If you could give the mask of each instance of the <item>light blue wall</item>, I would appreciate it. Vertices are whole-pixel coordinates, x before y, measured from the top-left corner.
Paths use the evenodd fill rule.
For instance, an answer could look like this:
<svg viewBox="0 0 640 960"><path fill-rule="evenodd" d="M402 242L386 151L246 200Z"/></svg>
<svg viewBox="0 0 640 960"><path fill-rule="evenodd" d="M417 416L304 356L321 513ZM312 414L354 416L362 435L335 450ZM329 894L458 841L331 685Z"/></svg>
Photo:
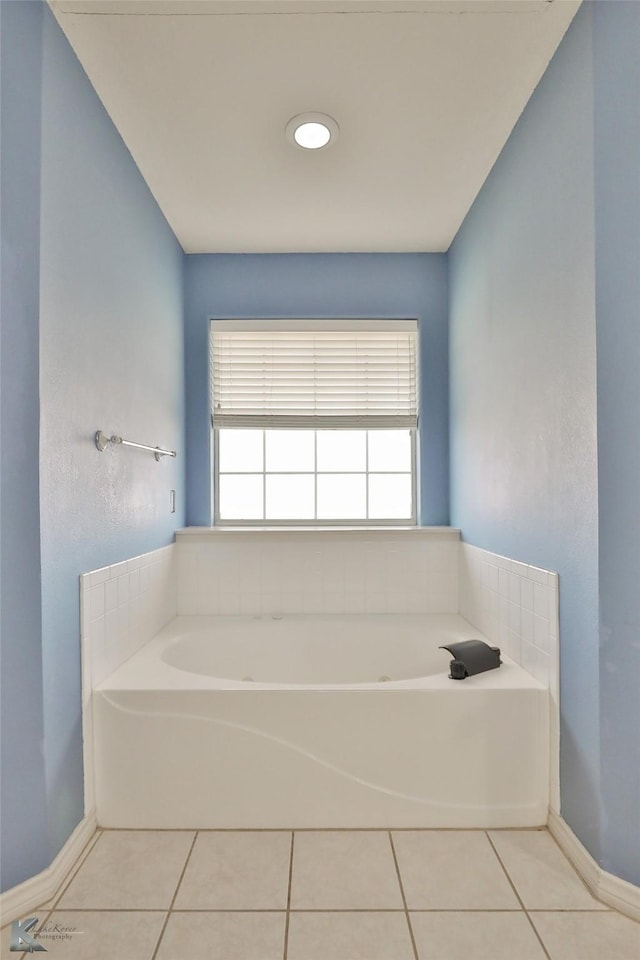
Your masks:
<svg viewBox="0 0 640 960"><path fill-rule="evenodd" d="M421 402L420 435L422 465L420 481L421 524L448 524L448 392L447 273L446 256L439 254L299 254L295 255L191 255L186 257L185 292L185 352L187 395L188 506L187 521L191 525L211 524L210 426L208 392L208 331L210 318L273 317L417 317L420 322L421 360Z"/></svg>
<svg viewBox="0 0 640 960"><path fill-rule="evenodd" d="M1 782L1 806L2 889L43 869L49 863L45 833L40 575L39 485L38 322L40 198L40 116L42 7L38 4L0 3L1 63L1 208L2 230L0 304L2 324L0 385L1 407L0 470L1 492L0 515L1 532L0 679L2 777Z"/></svg>
<svg viewBox="0 0 640 960"><path fill-rule="evenodd" d="M640 881L639 707L633 688L638 676L638 439L638 271L639 257L638 6L616 1L582 6L458 234L450 252L451 470L452 523L461 526L465 539L479 546L560 571L561 609L561 813L592 855L607 869L636 883Z"/></svg>
<svg viewBox="0 0 640 960"><path fill-rule="evenodd" d="M451 325L451 439L452 523L461 527L466 541L517 559L560 572L561 622L561 782L563 816L596 858L600 855L600 804L598 607L594 199L593 194L593 98L591 10L582 7L540 83L464 223L450 251Z"/></svg>
<svg viewBox="0 0 640 960"><path fill-rule="evenodd" d="M41 672L44 757L31 758L45 784L45 843L40 869L50 862L83 816L78 577L81 572L167 544L184 520L183 253L50 11L43 7L41 33L32 30L20 52L41 70L39 150L27 160L38 166L40 243L29 262L32 277L39 285L40 452L40 498L42 621ZM96 429L178 450L178 459L156 462L151 454L118 447L99 454L92 439ZM32 873L3 846L5 887ZM3 817L3 829L23 831L27 810L10 823ZM25 469L25 487L37 482L37 468L32 457ZM28 755L30 743L16 730L13 750ZM20 634L2 638L9 651L22 642ZM177 512L169 513L169 489L177 490ZM18 3L27 12L40 4ZM23 676L12 676L8 680L20 686Z"/></svg>
<svg viewBox="0 0 640 960"><path fill-rule="evenodd" d="M640 3L612 2L594 5L595 139L596 306L598 398L600 624L601 787L603 800L602 861L605 869L640 884L640 698L638 694L640 666L640 436Z"/></svg>

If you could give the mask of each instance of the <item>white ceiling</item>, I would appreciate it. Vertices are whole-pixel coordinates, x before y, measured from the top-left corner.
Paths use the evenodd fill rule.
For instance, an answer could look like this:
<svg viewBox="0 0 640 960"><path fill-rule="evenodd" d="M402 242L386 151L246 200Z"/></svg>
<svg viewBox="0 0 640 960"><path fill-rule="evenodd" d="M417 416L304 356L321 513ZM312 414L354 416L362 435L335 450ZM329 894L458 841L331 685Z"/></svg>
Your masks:
<svg viewBox="0 0 640 960"><path fill-rule="evenodd" d="M390 0L386 2L302 0L137 0L51 0L51 7L173 230L186 252L446 251L577 9L581 0ZM325 111L337 120L341 132L336 144L315 153L297 149L285 138L284 127L293 115L307 111Z"/></svg>

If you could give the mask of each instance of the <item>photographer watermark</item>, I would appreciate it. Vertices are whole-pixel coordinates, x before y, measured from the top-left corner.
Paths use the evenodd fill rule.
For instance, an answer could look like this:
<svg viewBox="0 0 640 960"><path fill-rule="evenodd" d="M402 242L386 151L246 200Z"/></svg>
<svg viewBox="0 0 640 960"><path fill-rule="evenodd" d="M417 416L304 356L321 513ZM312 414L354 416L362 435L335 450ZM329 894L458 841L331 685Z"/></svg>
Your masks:
<svg viewBox="0 0 640 960"><path fill-rule="evenodd" d="M48 952L42 941L70 941L73 936L83 933L79 929L61 922L50 920L38 928L38 917L31 917L21 920L13 921L11 929L11 936L10 951L31 953L40 952Z"/></svg>

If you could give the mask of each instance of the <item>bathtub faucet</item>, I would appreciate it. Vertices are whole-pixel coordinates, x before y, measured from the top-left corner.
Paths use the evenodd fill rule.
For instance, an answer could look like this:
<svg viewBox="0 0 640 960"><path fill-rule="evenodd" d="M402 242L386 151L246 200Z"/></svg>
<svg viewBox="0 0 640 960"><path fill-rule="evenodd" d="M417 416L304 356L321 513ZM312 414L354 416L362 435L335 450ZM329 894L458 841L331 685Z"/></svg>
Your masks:
<svg viewBox="0 0 640 960"><path fill-rule="evenodd" d="M450 663L450 672L449 676L451 679L462 680L469 676L497 668L501 665L500 648L491 646L477 639L470 640L444 645L438 648L447 650L454 658Z"/></svg>

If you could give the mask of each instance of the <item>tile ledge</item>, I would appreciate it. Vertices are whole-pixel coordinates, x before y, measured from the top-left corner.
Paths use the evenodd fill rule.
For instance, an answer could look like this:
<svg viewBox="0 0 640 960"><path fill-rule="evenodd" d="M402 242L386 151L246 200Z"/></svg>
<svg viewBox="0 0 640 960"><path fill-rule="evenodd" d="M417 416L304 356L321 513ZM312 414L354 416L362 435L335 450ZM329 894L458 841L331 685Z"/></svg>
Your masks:
<svg viewBox="0 0 640 960"><path fill-rule="evenodd" d="M176 540L192 537L203 537L245 534L258 534L262 535L279 534L319 534L336 533L379 534L383 533L396 535L423 536L429 537L436 536L443 536L458 540L461 532L459 528L444 526L414 526L410 527L396 526L229 526L197 527L193 526L175 530Z"/></svg>

